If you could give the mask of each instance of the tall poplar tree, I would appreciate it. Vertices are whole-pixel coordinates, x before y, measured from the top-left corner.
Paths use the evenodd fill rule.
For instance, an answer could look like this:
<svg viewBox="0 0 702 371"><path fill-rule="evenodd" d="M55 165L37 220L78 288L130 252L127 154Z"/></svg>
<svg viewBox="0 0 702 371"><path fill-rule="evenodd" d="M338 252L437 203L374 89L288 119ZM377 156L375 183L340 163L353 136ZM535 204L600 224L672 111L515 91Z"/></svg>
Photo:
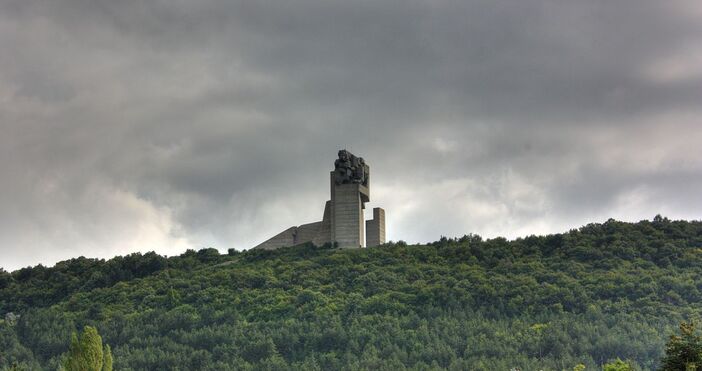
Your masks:
<svg viewBox="0 0 702 371"><path fill-rule="evenodd" d="M113 369L113 359L110 346L107 344L105 344L104 359L103 364L102 371L112 371Z"/></svg>
<svg viewBox="0 0 702 371"><path fill-rule="evenodd" d="M103 346L102 339L96 328L89 326L85 326L80 338L74 332L72 335L70 348L64 359L63 365L64 371L111 371L113 361L111 351L108 345L103 353Z"/></svg>

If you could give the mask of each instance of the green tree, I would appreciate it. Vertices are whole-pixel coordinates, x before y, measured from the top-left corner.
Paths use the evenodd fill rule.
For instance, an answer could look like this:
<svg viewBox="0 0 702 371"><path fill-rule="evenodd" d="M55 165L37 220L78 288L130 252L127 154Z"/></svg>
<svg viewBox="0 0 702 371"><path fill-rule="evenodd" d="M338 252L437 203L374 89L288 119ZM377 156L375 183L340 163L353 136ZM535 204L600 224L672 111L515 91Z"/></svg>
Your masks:
<svg viewBox="0 0 702 371"><path fill-rule="evenodd" d="M64 359L63 366L66 371L100 371L112 369L112 359L111 350L107 347L107 352L103 352L103 348L102 339L96 328L89 326L85 326L80 338L74 332L71 337L71 344L69 350ZM105 360L109 364L108 368L104 368Z"/></svg>
<svg viewBox="0 0 702 371"><path fill-rule="evenodd" d="M633 367L628 363L618 358L614 361L603 365L603 371L634 371Z"/></svg>
<svg viewBox="0 0 702 371"><path fill-rule="evenodd" d="M680 335L671 335L669 340L666 345L665 354L662 360L661 371L694 371L702 368L702 337L696 334L694 322L688 323L684 322L679 325Z"/></svg>
<svg viewBox="0 0 702 371"><path fill-rule="evenodd" d="M80 345L77 334L74 331L71 335L71 341L68 352L65 356L65 359L63 363L63 367L66 371L81 370L81 366L80 362L81 358L80 349Z"/></svg>
<svg viewBox="0 0 702 371"><path fill-rule="evenodd" d="M110 346L106 344L105 347L104 351L104 355L102 371L112 371L113 369L113 357L112 355Z"/></svg>

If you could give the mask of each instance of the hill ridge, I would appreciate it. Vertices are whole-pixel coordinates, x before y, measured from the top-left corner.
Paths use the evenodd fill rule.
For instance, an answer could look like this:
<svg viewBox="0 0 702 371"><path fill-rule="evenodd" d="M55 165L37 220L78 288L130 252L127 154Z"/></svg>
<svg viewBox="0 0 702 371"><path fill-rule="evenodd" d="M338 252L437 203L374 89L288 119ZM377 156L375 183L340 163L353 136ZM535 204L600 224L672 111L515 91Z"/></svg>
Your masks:
<svg viewBox="0 0 702 371"><path fill-rule="evenodd" d="M702 292L702 221L673 221L657 216L654 220L629 223L611 220L552 235L485 239L471 234L456 238L442 238L426 245L408 245L400 241L374 248L345 250L302 245L274 250L252 250L221 255L214 249L191 250L169 259L153 253L133 254L108 260L78 258L58 263L50 268L40 266L0 273L0 319L10 312L21 315L16 324L0 323L0 370L14 360L32 369L55 369L60 355L67 349L70 331L87 324L97 327L113 349L116 369L133 370L160 369L411 369L570 369L580 362L592 369L615 358L628 359L642 369L656 369L665 341L680 321L700 318Z"/></svg>

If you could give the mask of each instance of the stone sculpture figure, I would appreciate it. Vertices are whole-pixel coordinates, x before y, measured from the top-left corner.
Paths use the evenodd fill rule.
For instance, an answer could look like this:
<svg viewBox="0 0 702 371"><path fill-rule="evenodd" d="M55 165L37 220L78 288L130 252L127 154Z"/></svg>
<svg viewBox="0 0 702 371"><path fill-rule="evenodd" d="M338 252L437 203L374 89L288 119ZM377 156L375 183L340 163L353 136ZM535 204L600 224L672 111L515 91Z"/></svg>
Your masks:
<svg viewBox="0 0 702 371"><path fill-rule="evenodd" d="M352 170L353 166L352 159L353 155L351 155L348 151L344 150L340 150L338 153L338 158L335 162L335 180L336 184L345 184L350 182L352 175Z"/></svg>
<svg viewBox="0 0 702 371"><path fill-rule="evenodd" d="M352 182L360 184L367 185L366 178L367 170L367 166L365 163L363 158L358 157L355 165L353 171L353 175Z"/></svg>
<svg viewBox="0 0 702 371"><path fill-rule="evenodd" d="M335 162L335 180L336 184L347 184L351 183L367 185L368 167L362 157L357 157L345 150L340 150L338 153L338 158Z"/></svg>

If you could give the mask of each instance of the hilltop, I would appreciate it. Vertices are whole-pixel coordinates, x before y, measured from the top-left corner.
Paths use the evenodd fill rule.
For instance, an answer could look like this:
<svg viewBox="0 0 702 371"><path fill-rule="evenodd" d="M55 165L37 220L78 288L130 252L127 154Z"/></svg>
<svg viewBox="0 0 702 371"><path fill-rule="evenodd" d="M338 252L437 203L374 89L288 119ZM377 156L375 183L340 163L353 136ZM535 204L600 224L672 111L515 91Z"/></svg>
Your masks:
<svg viewBox="0 0 702 371"><path fill-rule="evenodd" d="M170 369L174 370L317 369L507 370L516 366L524 370L570 370L579 362L593 370L615 358L627 359L641 369L656 369L667 339L680 321L699 318L702 305L702 221L673 221L657 216L653 221L593 223L565 233L508 240L501 238L485 240L474 234L424 245L409 245L399 242L366 249L328 249L307 244L270 251L252 250L221 255L215 249L191 250L170 259L153 253L129 255L108 260L79 258L61 262L50 268L39 266L8 272L0 270L0 319L0 350L0 369L7 369L14 360L32 370L56 369L59 356L67 350L71 332L87 324L97 327L105 342L112 346L116 370Z"/></svg>

